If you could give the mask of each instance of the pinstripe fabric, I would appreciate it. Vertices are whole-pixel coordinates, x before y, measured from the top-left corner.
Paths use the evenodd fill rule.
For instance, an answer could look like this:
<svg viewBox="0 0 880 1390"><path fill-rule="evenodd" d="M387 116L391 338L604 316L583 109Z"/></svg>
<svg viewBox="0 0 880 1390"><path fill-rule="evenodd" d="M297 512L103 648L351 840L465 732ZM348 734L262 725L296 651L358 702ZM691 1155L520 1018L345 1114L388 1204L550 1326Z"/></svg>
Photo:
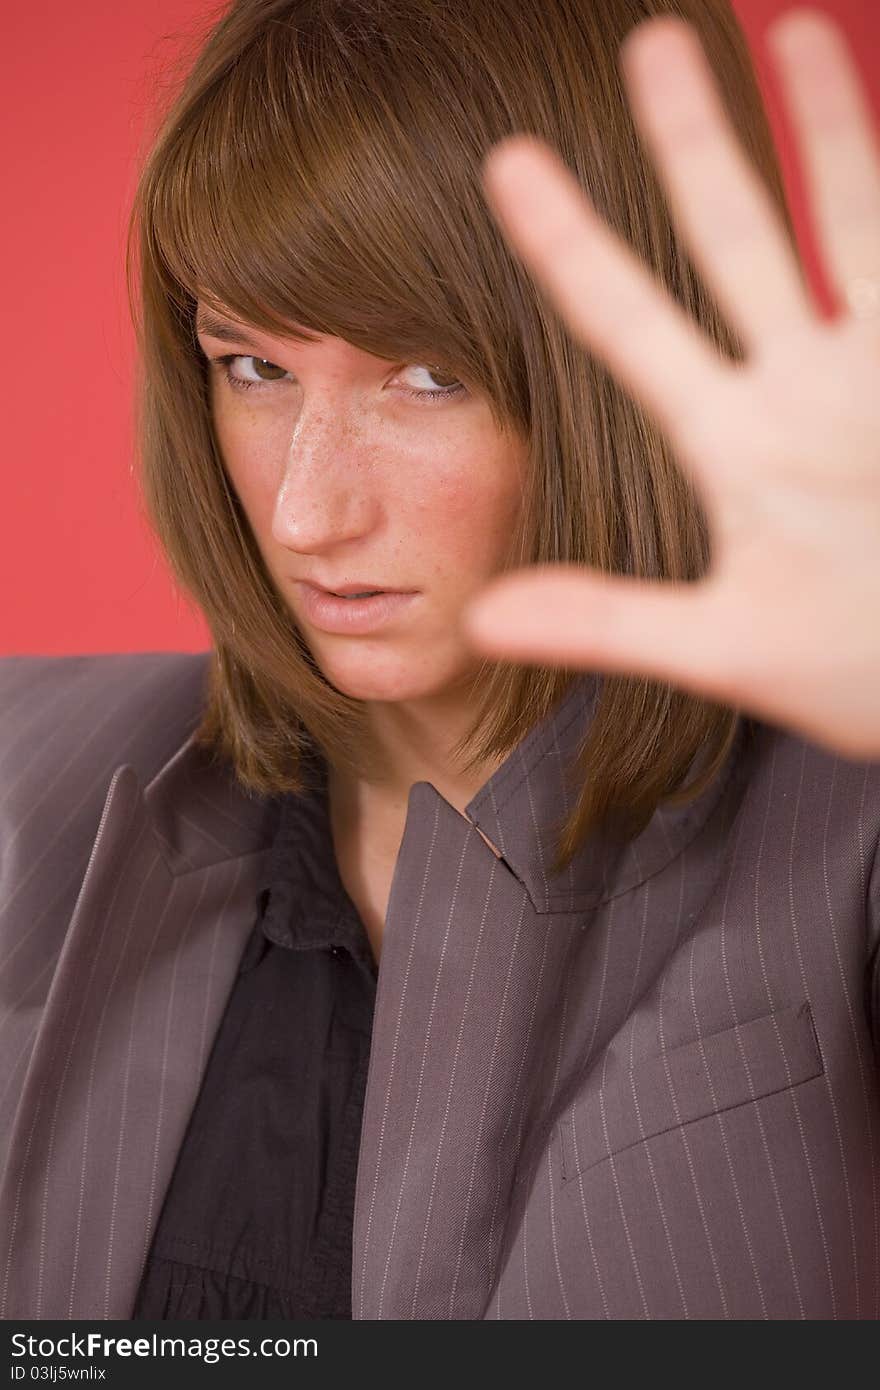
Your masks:
<svg viewBox="0 0 880 1390"><path fill-rule="evenodd" d="M564 777L591 716L597 682L585 675L459 814L427 781L414 784L388 906L358 1168L351 1299L355 1318L880 1318L880 1124L877 943L880 936L880 763L847 762L776 728L744 720L723 773L689 807L663 808L629 847L594 838L561 876L549 878L553 825L572 795ZM0 1196L0 1317L127 1318L151 1235L255 909L271 829L265 806L192 746L207 656L149 653L126 656L0 660L0 1130L5 1161Z"/></svg>

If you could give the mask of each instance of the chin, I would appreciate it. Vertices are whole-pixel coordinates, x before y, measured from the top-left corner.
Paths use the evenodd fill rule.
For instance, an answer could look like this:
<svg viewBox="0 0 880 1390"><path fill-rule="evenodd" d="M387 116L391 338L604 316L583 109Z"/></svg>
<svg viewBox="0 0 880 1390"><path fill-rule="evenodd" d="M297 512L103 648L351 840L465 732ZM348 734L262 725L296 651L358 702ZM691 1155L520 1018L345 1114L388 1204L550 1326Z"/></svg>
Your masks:
<svg viewBox="0 0 880 1390"><path fill-rule="evenodd" d="M359 654L352 654L343 659L323 659L316 653L316 659L326 679L341 693L353 699L368 702L398 702L431 699L440 695L461 678L462 672L458 665L448 669L441 663L429 670L417 656L363 651Z"/></svg>

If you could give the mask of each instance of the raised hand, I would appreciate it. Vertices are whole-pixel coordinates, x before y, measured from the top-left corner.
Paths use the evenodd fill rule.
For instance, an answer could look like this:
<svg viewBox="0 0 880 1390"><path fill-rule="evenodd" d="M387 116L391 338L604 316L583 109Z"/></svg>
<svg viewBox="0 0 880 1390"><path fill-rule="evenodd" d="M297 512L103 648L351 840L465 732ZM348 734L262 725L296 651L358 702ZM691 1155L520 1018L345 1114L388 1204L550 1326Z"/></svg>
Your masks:
<svg viewBox="0 0 880 1390"><path fill-rule="evenodd" d="M478 651L497 657L659 678L783 725L850 758L880 758L880 153L859 78L839 28L820 11L788 11L768 32L791 116L829 282L845 307L834 321L820 318L768 195L727 120L710 65L692 27L671 16L648 20L629 35L620 54L630 105L694 261L744 347L744 363L725 360L600 216L552 148L532 136L512 136L493 148L483 169L487 199L505 235L579 340L598 356L659 423L704 504L713 549L710 570L698 583L648 582L571 565L539 565L506 573L486 586L463 613L464 630Z"/></svg>

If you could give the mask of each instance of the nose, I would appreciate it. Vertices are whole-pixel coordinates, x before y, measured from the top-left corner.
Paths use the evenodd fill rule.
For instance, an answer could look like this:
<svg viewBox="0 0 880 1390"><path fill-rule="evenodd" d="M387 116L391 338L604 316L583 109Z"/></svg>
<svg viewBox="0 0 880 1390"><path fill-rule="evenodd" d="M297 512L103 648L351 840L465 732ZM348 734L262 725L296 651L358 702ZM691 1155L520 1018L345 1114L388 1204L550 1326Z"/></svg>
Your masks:
<svg viewBox="0 0 880 1390"><path fill-rule="evenodd" d="M375 526L378 513L378 501L373 484L365 439L339 413L327 410L308 415L301 413L287 453L274 507L271 530L274 541L285 548L305 554L317 554L366 534Z"/></svg>

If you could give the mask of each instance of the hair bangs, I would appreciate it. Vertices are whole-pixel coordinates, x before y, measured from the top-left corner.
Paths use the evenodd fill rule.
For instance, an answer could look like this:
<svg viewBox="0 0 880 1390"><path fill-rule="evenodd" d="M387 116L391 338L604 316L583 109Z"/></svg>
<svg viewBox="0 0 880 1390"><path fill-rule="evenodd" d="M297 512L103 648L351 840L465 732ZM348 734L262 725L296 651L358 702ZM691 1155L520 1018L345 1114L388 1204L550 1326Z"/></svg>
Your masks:
<svg viewBox="0 0 880 1390"><path fill-rule="evenodd" d="M511 268L480 190L480 152L489 142L462 119L449 119L449 78L439 82L413 64L413 53L364 30L362 45L354 32L343 47L318 26L292 21L270 25L207 94L200 112L165 154L156 182L152 224L156 252L189 320L196 299L269 333L305 342L317 334L336 336L382 358L420 360L452 372L489 399L498 423L525 428L528 412L510 346L516 336L501 307L511 299L501 280Z"/></svg>

